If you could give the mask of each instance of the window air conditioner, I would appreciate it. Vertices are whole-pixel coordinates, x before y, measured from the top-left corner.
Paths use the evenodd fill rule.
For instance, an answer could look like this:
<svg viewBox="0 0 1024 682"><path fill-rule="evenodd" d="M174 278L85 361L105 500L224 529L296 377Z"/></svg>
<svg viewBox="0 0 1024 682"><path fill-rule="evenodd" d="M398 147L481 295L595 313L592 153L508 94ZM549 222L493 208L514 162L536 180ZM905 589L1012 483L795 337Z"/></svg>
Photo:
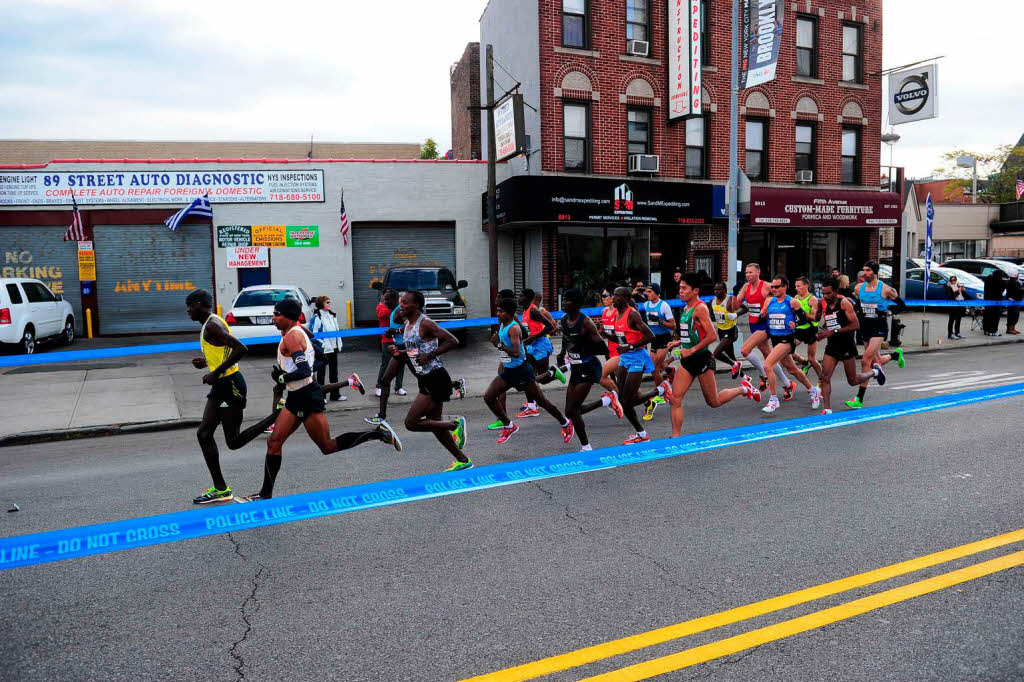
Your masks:
<svg viewBox="0 0 1024 682"><path fill-rule="evenodd" d="M659 170L659 156L646 154L634 154L628 156L628 172L633 173L657 173Z"/></svg>
<svg viewBox="0 0 1024 682"><path fill-rule="evenodd" d="M649 41L633 40L628 40L626 50L629 55L644 57L647 57L649 53Z"/></svg>
<svg viewBox="0 0 1024 682"><path fill-rule="evenodd" d="M801 170L796 172L796 183L814 183L814 172L811 170Z"/></svg>

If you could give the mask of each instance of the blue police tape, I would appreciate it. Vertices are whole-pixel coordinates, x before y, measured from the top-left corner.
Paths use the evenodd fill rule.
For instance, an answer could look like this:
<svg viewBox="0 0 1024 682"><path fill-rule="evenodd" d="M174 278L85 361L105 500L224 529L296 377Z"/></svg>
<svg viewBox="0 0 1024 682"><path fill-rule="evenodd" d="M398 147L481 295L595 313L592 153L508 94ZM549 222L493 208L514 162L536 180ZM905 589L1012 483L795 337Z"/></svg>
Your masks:
<svg viewBox="0 0 1024 682"><path fill-rule="evenodd" d="M124 357L199 350L199 342L184 342L180 343L127 346L77 351L64 351L27 355L15 355L0 357L0 368ZM980 300L968 302L908 300L906 304L911 307L1003 307L1024 305L1024 301L988 301ZM387 328L360 328L317 333L317 338L347 338L379 336ZM457 329L481 327L497 324L497 317L483 317L464 320L449 321L438 323L446 329ZM280 335L242 338L245 345L266 345L280 342ZM583 308L584 315L600 316L603 307ZM667 300L671 308L678 308L684 305L679 299ZM560 311L552 311L552 316L557 320L564 314ZM710 302L713 297L701 297L706 302Z"/></svg>
<svg viewBox="0 0 1024 682"><path fill-rule="evenodd" d="M655 441L640 445L617 446L586 452L577 452L485 466L454 473L437 473L274 498L250 504L220 506L11 537L0 539L0 570L16 568L290 522L508 485L641 463L766 440L1008 398L1024 396L1024 383L1007 386L902 402L824 416L805 417L768 424L758 424Z"/></svg>

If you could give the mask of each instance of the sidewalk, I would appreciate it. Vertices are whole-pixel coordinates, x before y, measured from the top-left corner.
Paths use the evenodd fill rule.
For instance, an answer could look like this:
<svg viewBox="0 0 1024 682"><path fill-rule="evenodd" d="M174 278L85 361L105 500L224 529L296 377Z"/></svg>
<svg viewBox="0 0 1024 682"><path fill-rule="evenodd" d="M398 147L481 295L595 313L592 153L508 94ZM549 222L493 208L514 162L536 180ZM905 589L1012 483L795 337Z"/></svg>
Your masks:
<svg viewBox="0 0 1024 682"><path fill-rule="evenodd" d="M209 388L200 382L204 372L193 368L190 361L199 351L96 361L35 365L5 369L2 375L3 396L0 400L0 447L33 441L194 426L198 424ZM940 313L930 313L929 346L921 346L921 323L924 313L905 313L901 318L906 327L903 333L903 348L909 353L1014 343L1024 340L1024 336L984 337L980 331L970 331L970 318L964 318L962 329L966 341L945 340L946 316ZM377 400L373 392L380 356L371 339L358 339L347 343L338 361L342 378L355 370L368 386L366 397L346 388L347 401L328 403L328 411L357 410L371 416L376 412ZM488 342L485 330L473 330L466 346L443 357L452 377L465 377L472 400L480 397L495 375L498 354ZM255 346L241 364L248 388L247 416L254 420L270 413L273 387L268 374L275 358L273 346ZM129 346L194 340L196 335L174 336L81 340L72 349L79 350L102 347ZM392 396L393 414L401 414L416 392L415 378L406 373L407 397ZM39 350L52 351L52 345ZM561 341L554 339L556 350Z"/></svg>

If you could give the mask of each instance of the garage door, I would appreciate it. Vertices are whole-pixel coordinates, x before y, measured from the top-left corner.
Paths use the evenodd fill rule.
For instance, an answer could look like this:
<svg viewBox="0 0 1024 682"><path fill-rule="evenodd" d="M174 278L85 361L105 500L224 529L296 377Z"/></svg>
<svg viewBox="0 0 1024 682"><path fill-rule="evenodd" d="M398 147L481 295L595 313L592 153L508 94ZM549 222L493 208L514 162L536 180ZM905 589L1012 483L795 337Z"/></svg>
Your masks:
<svg viewBox="0 0 1024 682"><path fill-rule="evenodd" d="M41 280L56 294L60 294L73 306L76 322L76 333L81 334L84 324L81 306L81 294L78 275L77 242L63 242L63 237L67 227L2 227L0 231L0 250L3 254L0 277L27 277Z"/></svg>
<svg viewBox="0 0 1024 682"><path fill-rule="evenodd" d="M110 334L196 331L197 325L186 317L184 299L191 289L204 288L213 292L211 229L209 225L182 224L175 232L162 225L94 226L97 267L97 289L101 334Z"/></svg>
<svg viewBox="0 0 1024 682"><path fill-rule="evenodd" d="M436 225L418 226L408 223L391 225L353 226L353 263L355 294L355 317L358 323L376 321L375 310L380 294L372 288L372 282L382 280L388 269L393 267L418 266L448 267L455 274L456 239L454 225Z"/></svg>

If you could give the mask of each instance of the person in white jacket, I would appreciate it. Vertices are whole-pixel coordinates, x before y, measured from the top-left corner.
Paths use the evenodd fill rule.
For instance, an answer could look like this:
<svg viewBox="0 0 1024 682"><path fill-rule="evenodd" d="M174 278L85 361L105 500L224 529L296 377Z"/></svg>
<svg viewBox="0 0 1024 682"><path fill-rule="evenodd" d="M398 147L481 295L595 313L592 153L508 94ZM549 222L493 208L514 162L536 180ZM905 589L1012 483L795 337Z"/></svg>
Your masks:
<svg viewBox="0 0 1024 682"><path fill-rule="evenodd" d="M338 384L338 353L343 346L341 338L321 338L326 361L324 365L317 370L316 379L318 384L325 387L325 375L329 375L330 384ZM339 326L336 315L331 309L331 301L329 297L321 295L315 300L315 310L309 325L310 329L313 333L339 331ZM338 388L334 388L330 393L329 399L335 401L346 400Z"/></svg>

